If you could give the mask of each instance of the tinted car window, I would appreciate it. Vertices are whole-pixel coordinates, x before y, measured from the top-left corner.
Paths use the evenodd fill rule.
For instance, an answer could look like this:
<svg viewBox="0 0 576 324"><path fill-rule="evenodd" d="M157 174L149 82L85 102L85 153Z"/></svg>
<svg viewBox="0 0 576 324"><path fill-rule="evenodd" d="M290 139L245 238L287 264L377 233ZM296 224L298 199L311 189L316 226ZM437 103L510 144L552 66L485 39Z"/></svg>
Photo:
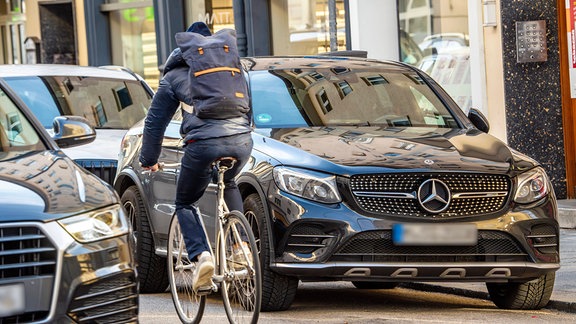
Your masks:
<svg viewBox="0 0 576 324"><path fill-rule="evenodd" d="M18 77L6 78L7 83L18 93L26 104L40 120L44 128L51 128L54 117L61 115L72 115L83 116L98 129L114 128L125 129L131 126L141 119L145 117L150 100L149 96L139 82L90 77L72 76L45 77L31 76L29 77Z"/></svg>
<svg viewBox="0 0 576 324"><path fill-rule="evenodd" d="M425 85L417 73L402 73L383 69L357 70L332 68L321 70L308 70L300 69L251 72L252 103L256 128L300 127L307 126L360 126L364 125L393 127L397 126L410 127L459 128L452 115L433 91Z"/></svg>
<svg viewBox="0 0 576 324"><path fill-rule="evenodd" d="M10 159L23 154L33 151L46 150L46 147L39 137L35 130L18 108L4 92L0 89L0 161Z"/></svg>

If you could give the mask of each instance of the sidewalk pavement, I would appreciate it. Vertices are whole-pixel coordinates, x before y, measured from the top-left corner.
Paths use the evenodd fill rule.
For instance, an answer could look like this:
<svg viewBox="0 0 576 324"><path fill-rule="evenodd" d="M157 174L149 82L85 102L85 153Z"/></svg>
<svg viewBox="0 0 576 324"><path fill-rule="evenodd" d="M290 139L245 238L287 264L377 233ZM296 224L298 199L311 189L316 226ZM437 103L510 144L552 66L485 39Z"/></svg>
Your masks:
<svg viewBox="0 0 576 324"><path fill-rule="evenodd" d="M556 273L556 278L553 292L549 303L546 308L550 309L554 309L565 312L576 313L576 200L558 200L560 231L560 247L561 267ZM484 299L489 299L487 290L484 283L441 283L434 282L430 283L409 283L403 284L404 287L421 290L453 294L468 297Z"/></svg>

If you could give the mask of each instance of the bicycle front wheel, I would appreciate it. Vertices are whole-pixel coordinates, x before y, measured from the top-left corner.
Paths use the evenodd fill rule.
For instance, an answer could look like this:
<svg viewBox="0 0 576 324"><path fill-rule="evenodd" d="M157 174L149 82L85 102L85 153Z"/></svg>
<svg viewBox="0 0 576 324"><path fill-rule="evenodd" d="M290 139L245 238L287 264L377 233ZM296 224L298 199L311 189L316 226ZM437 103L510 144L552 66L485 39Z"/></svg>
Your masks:
<svg viewBox="0 0 576 324"><path fill-rule="evenodd" d="M224 275L221 292L226 312L230 323L257 323L260 312L262 293L261 270L258 250L252 230L248 222L243 214L237 211L231 211L225 217L225 223L223 227L223 234L224 242L223 246L217 245L222 248L225 254L220 256L220 263L221 271Z"/></svg>
<svg viewBox="0 0 576 324"><path fill-rule="evenodd" d="M206 296L196 294L193 290L192 285L193 271L196 263L190 261L187 254L184 239L176 216L173 216L170 226L167 250L167 261L170 289L174 305L180 320L184 323L199 323L203 315L206 301Z"/></svg>

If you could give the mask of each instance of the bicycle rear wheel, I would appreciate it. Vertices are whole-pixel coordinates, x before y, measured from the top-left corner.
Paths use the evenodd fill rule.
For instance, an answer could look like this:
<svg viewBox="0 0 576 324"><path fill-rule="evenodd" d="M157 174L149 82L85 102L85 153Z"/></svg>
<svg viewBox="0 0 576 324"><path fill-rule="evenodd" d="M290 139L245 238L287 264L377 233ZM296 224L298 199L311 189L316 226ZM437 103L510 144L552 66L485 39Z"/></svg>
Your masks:
<svg viewBox="0 0 576 324"><path fill-rule="evenodd" d="M248 222L243 214L237 211L228 212L225 218L226 221L223 227L224 246L223 246L225 254L220 256L220 268L224 275L221 291L226 312L230 323L257 323L260 312L262 295L261 270L259 256L253 232Z"/></svg>
<svg viewBox="0 0 576 324"><path fill-rule="evenodd" d="M184 241L178 221L177 217L173 216L170 226L167 253L167 260L170 289L174 305L180 320L184 323L199 323L203 315L206 301L206 296L196 294L192 288L192 276L195 263L189 260L186 250Z"/></svg>

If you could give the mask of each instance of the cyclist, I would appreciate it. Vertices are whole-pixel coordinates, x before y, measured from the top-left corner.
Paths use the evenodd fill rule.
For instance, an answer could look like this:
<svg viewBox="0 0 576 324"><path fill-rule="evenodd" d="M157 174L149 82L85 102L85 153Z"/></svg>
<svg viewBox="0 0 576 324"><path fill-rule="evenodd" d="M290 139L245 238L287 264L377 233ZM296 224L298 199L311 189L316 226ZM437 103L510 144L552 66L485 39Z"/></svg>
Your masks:
<svg viewBox="0 0 576 324"><path fill-rule="evenodd" d="M175 202L176 212L182 231L190 261L198 261L193 274L193 287L195 291L207 289L213 285L211 280L214 270L214 265L205 233L200 221L200 213L196 205L213 178L212 162L222 156L236 157L237 163L225 175L225 200L230 210L237 210L243 213L243 202L234 178L247 162L253 146L251 135L250 112L242 113L237 117L225 119L201 119L188 109L182 109L182 123L180 131L184 139L184 154L182 158ZM184 53L177 47L170 55L165 64L163 74L145 120L141 153L139 160L144 169L154 172L159 169L158 160L164 133L168 124L182 102L192 107L188 66L185 61ZM186 30L208 36L212 35L208 27L204 22L195 22Z"/></svg>

